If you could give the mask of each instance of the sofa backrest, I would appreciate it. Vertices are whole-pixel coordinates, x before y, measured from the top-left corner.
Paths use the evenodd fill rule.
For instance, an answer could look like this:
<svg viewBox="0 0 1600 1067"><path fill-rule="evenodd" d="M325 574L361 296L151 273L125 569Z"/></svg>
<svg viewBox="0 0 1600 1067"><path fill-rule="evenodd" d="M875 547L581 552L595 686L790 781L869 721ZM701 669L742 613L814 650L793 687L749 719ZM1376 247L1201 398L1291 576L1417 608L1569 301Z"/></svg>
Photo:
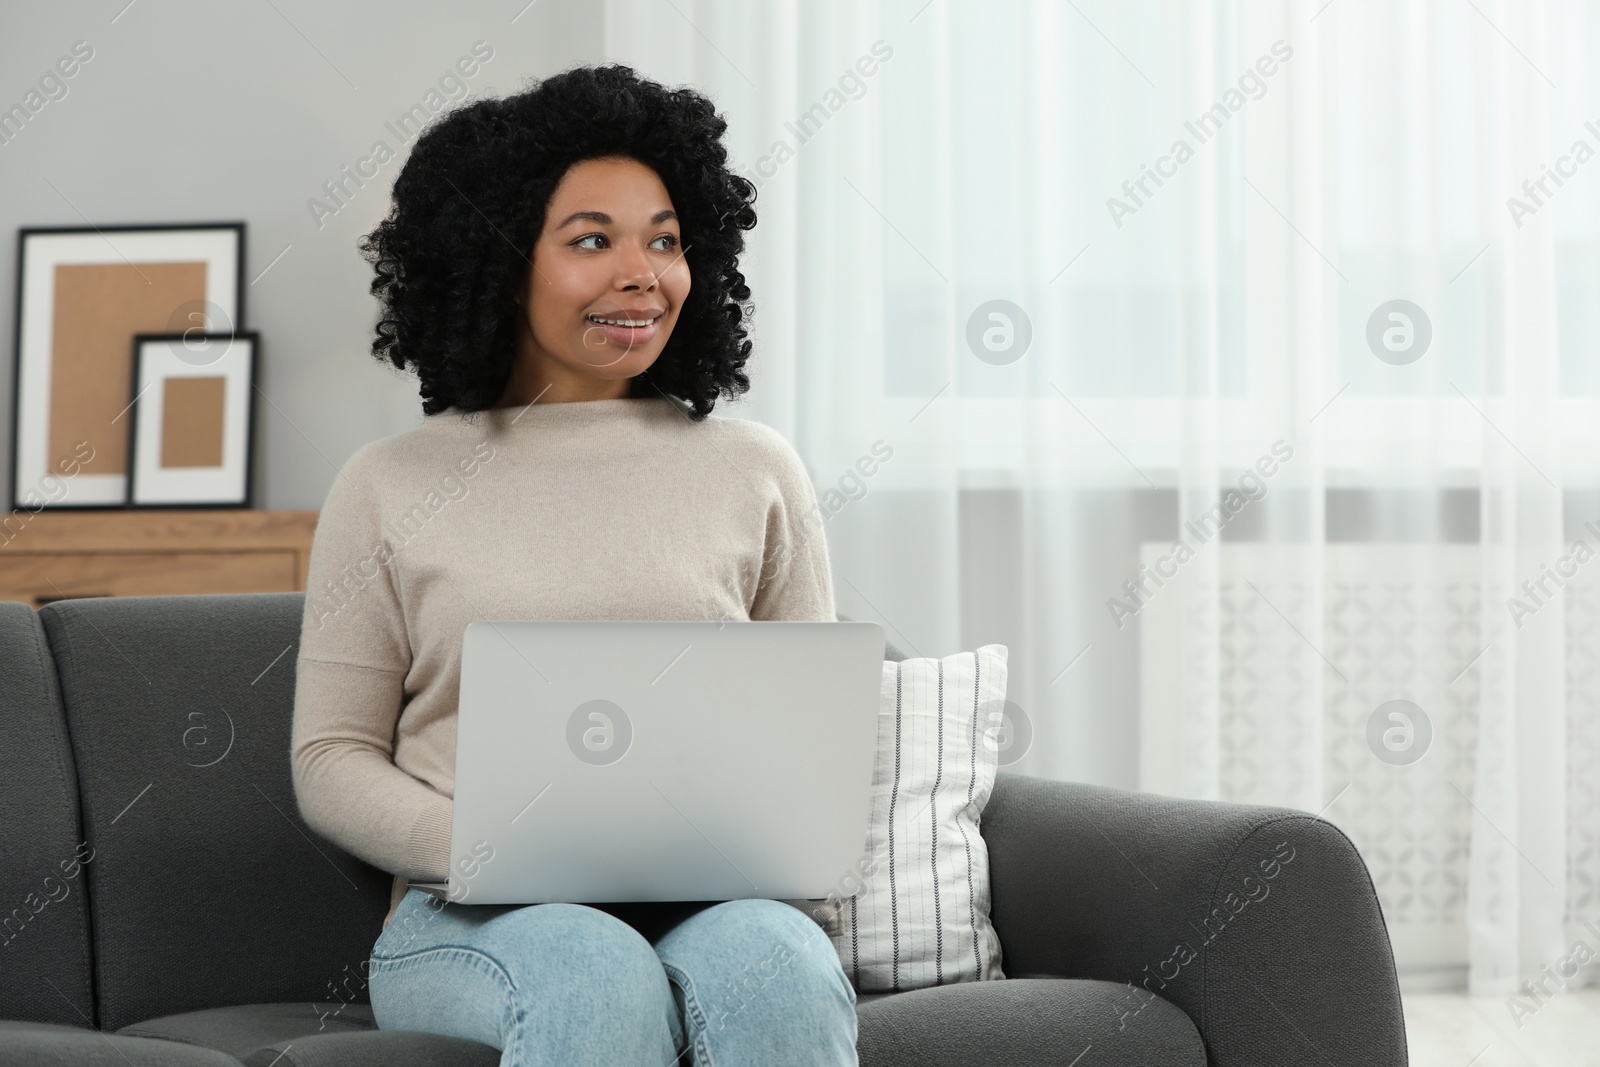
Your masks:
<svg viewBox="0 0 1600 1067"><path fill-rule="evenodd" d="M94 861L80 828L76 776L54 668L39 619L29 604L0 600L0 803L0 957L0 1019L93 1026L92 977L84 860Z"/></svg>
<svg viewBox="0 0 1600 1067"><path fill-rule="evenodd" d="M76 766L84 832L95 853L86 868L98 1025L107 1030L175 1012L262 1002L365 1001L365 964L389 906L390 876L343 852L311 831L299 816L290 774L290 737L303 593L68 599L46 604L39 613L55 662ZM45 850L52 862L62 842L53 840ZM56 796L51 803L71 811L71 802ZM57 838L71 838L72 827L61 826Z"/></svg>

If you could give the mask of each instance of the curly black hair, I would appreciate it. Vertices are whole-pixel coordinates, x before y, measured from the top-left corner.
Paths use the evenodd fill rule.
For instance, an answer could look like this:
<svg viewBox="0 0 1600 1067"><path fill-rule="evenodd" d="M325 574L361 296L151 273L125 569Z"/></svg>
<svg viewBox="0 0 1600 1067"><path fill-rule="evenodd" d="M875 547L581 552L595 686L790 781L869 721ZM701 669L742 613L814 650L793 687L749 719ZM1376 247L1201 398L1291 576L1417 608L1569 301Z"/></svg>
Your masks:
<svg viewBox="0 0 1600 1067"><path fill-rule="evenodd" d="M743 325L751 292L737 264L746 231L756 224L754 184L730 170L721 137L728 126L707 97L690 88L667 89L623 64L577 67L546 78L513 95L472 101L442 115L422 131L394 184L391 212L358 246L377 274L369 289L383 305L371 349L374 357L417 372L425 416L454 406L465 412L485 410L500 401L512 371L519 306L515 302L556 186L573 164L598 157L630 157L657 172L679 217L691 287L671 335L655 363L629 381L629 396L670 396L686 402L695 421L707 417L720 394L734 399L750 387L743 367L753 346Z"/></svg>

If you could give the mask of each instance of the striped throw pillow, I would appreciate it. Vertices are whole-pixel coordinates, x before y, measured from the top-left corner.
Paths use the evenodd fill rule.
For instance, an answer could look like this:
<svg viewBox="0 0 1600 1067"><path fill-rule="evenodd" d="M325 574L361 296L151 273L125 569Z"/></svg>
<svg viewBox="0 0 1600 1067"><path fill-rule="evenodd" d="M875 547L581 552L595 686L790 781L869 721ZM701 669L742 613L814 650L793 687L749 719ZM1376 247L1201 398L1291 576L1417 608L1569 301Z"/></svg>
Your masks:
<svg viewBox="0 0 1600 1067"><path fill-rule="evenodd" d="M915 658L884 662L871 816L866 847L854 870L841 879L839 891L811 912L831 938L846 972L859 992L903 991L940 985L1003 978L999 940L991 924L988 857L979 821L992 790L998 762L998 735L1007 682L1007 647L992 644L941 658Z"/></svg>

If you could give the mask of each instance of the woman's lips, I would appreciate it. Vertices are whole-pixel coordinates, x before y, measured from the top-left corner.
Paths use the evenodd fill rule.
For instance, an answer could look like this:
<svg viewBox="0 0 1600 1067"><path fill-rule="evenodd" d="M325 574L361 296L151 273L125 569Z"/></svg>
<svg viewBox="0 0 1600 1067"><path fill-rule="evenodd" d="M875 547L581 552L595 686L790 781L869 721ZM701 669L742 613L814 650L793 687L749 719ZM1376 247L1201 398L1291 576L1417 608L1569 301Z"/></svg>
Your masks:
<svg viewBox="0 0 1600 1067"><path fill-rule="evenodd" d="M654 338L659 326L660 316L647 325L640 327L620 326L597 322L592 319L586 320L592 328L597 329L609 340L615 343L631 347L647 343Z"/></svg>

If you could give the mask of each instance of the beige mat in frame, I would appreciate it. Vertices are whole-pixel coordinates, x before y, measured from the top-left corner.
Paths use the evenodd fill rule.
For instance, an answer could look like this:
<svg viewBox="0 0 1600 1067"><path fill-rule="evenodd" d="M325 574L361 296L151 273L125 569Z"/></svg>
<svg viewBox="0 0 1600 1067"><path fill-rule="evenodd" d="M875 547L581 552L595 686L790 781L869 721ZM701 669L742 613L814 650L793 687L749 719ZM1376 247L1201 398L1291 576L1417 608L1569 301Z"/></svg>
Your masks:
<svg viewBox="0 0 1600 1067"><path fill-rule="evenodd" d="M87 440L94 448L93 458L81 464L83 472L94 474L127 474L126 427L120 420L128 404L131 382L130 341L134 334L167 331L173 309L205 298L205 262L62 264L56 266L48 420L48 462L52 464L73 452L76 443Z"/></svg>

